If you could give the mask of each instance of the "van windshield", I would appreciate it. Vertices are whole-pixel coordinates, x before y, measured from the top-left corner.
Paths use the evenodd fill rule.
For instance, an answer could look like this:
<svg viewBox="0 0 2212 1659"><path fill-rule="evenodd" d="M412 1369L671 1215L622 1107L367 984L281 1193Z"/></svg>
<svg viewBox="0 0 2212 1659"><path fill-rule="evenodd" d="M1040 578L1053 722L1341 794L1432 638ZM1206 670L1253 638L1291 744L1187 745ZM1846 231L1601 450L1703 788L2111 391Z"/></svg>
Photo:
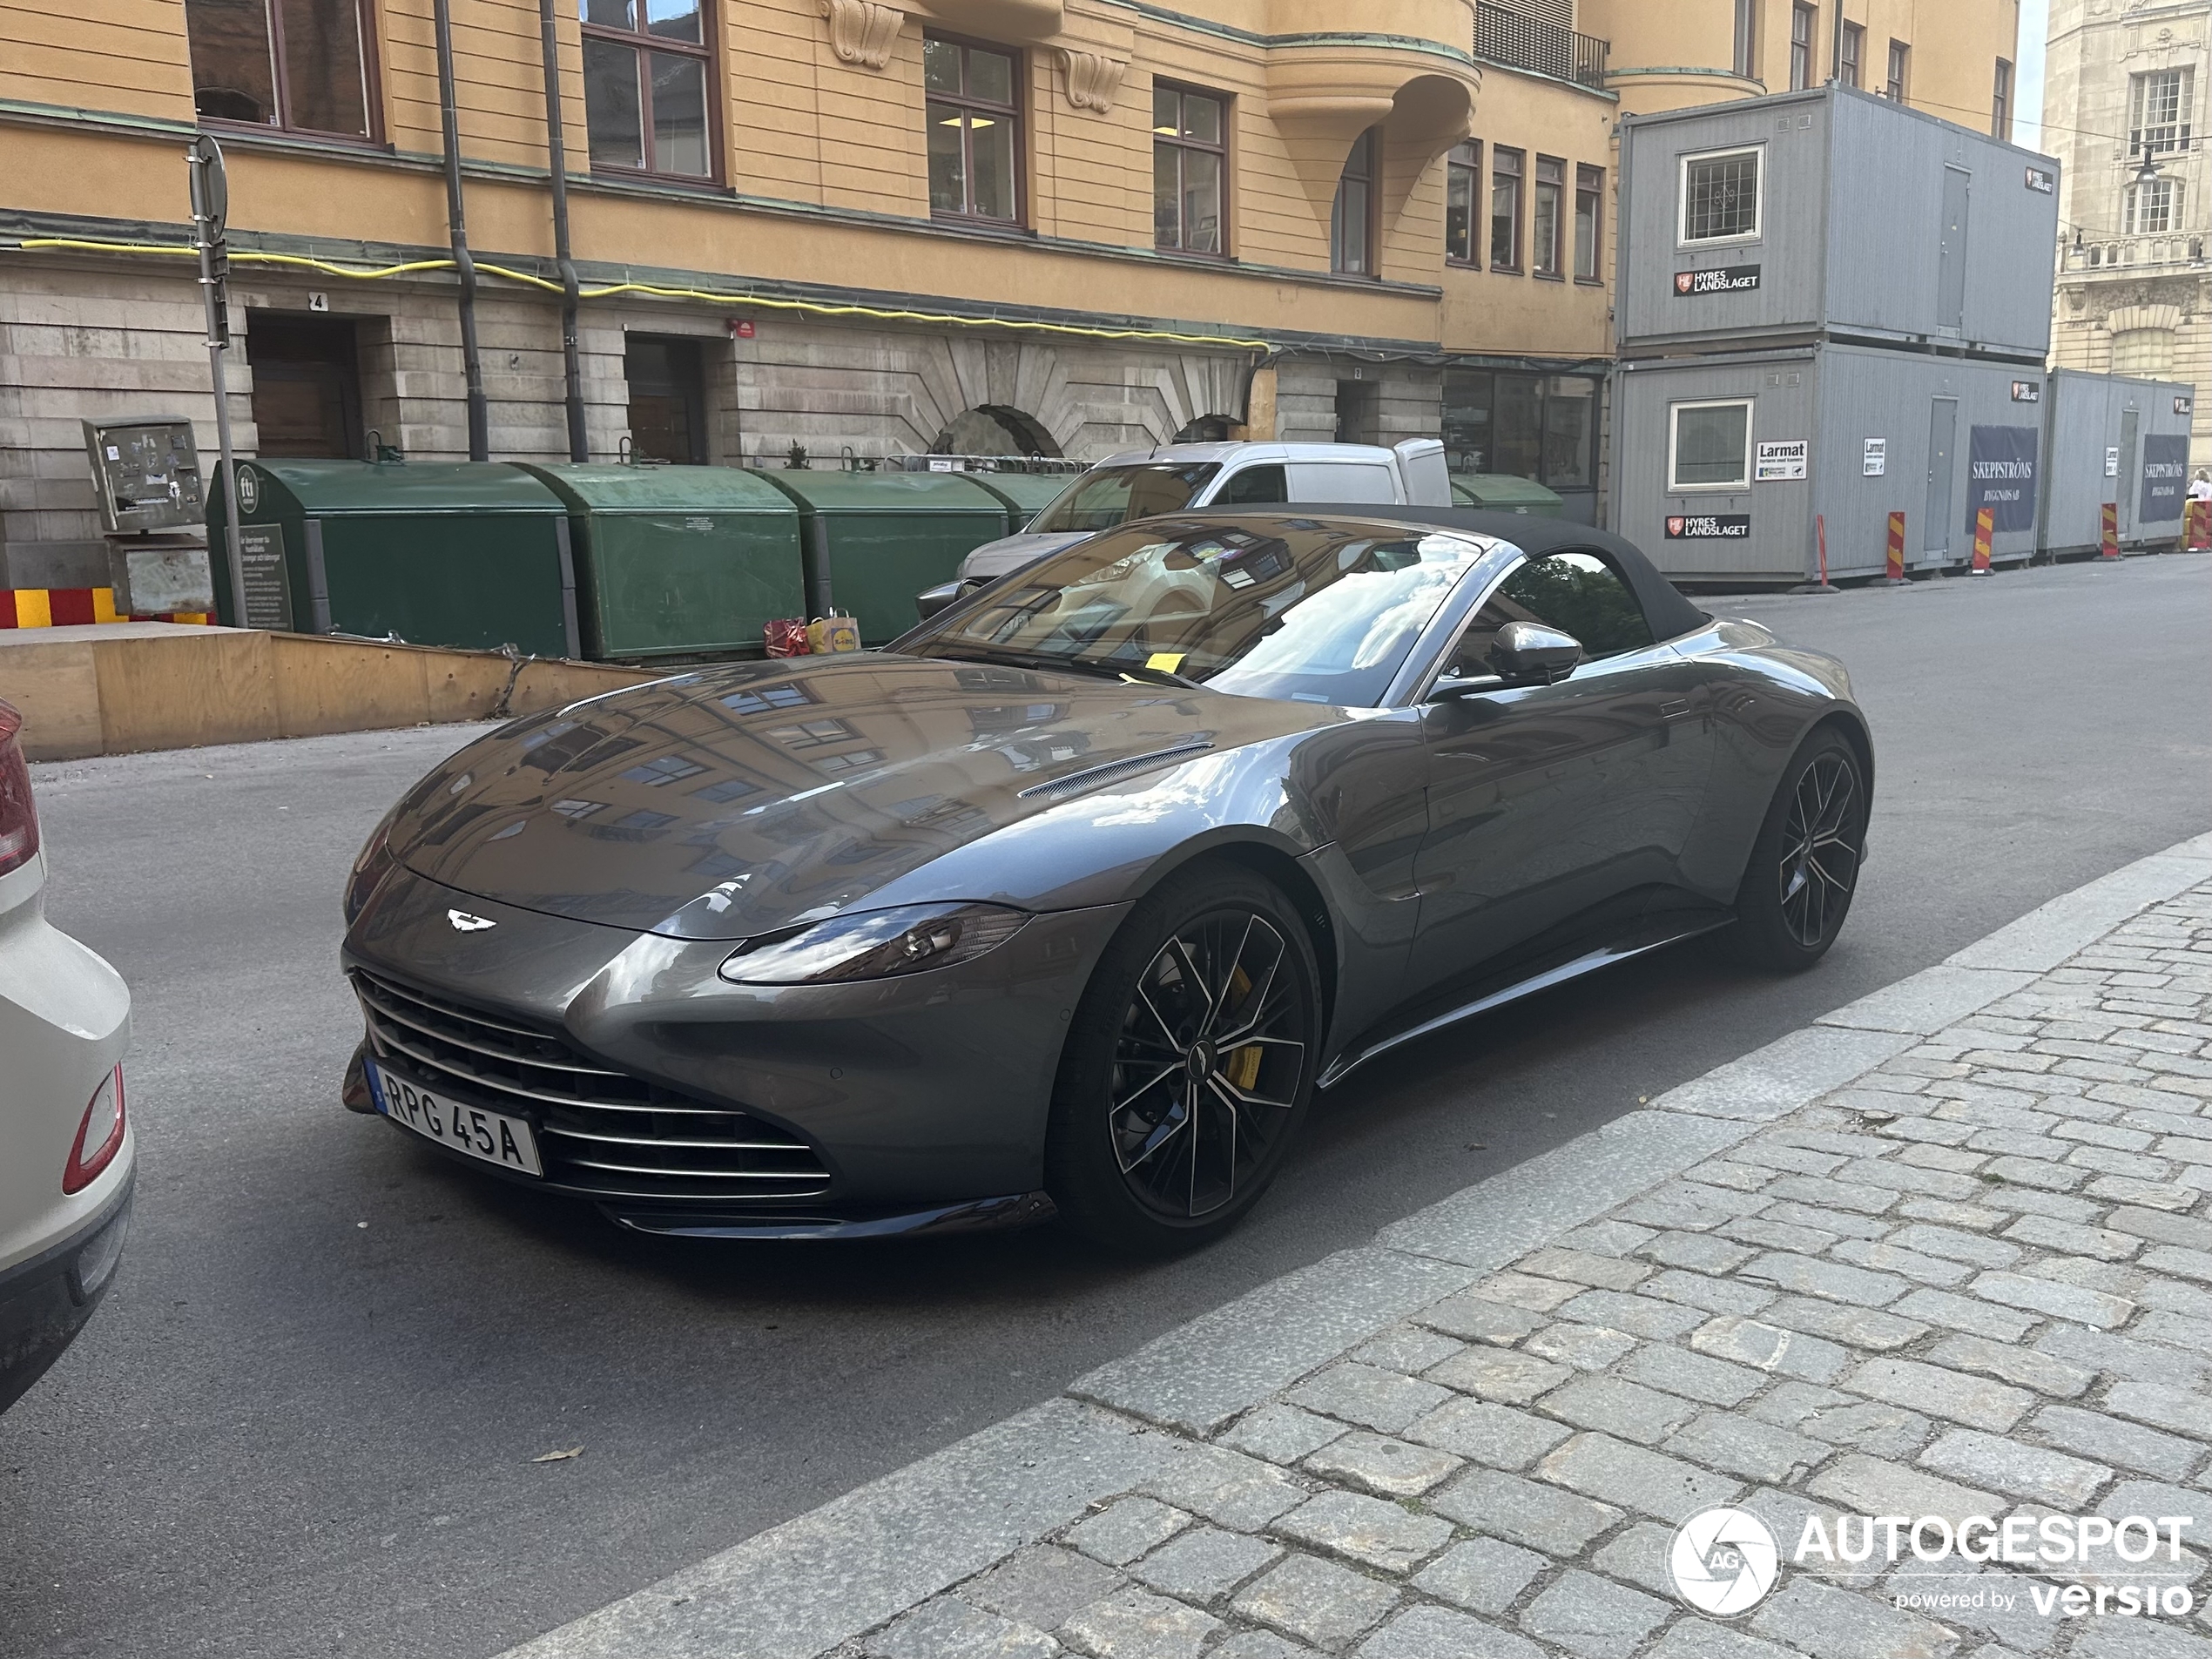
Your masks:
<svg viewBox="0 0 2212 1659"><path fill-rule="evenodd" d="M1217 462L1159 462L1094 469L1079 475L1070 487L1033 518L1025 529L1031 533L1070 532L1088 533L1116 527L1129 519L1180 510L1189 505L1221 469Z"/></svg>

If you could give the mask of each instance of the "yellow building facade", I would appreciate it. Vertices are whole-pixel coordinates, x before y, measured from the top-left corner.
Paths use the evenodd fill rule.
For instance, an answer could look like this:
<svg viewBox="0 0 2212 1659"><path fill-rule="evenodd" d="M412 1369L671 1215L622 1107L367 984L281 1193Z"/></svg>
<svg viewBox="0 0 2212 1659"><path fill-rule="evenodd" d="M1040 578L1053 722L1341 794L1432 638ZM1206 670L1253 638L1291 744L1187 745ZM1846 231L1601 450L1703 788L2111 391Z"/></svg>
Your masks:
<svg viewBox="0 0 2212 1659"><path fill-rule="evenodd" d="M372 440L426 457L469 453L469 396L442 106L449 93L475 293L475 361L494 458L616 457L773 465L932 451L1096 455L1185 435L1383 440L1442 432L1457 469L1540 477L1594 516L1612 281L1613 137L1621 112L1751 95L1831 72L1824 10L1764 0L1381 0L1360 8L1302 0L0 0L0 586L59 585L98 543L79 419L179 412L214 434L182 151L203 131L225 147L233 255L228 401L241 454L361 454ZM1910 37L1910 99L1952 118L2011 56L2015 0L1854 0L1845 10L1868 42ZM1791 57L1810 21L1817 51Z"/></svg>

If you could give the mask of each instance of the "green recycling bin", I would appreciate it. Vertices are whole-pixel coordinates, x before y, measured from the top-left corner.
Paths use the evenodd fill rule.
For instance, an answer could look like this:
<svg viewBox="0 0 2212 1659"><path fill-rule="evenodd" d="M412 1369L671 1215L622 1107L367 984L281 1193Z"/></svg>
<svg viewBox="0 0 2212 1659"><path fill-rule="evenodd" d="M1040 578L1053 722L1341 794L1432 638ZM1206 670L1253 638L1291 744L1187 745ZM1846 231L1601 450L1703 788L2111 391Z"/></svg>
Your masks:
<svg viewBox="0 0 2212 1659"><path fill-rule="evenodd" d="M1008 511L1008 534L1018 534L1025 529L1036 514L1062 494L1079 475L997 472L966 474L971 480L1001 500Z"/></svg>
<svg viewBox="0 0 2212 1659"><path fill-rule="evenodd" d="M528 655L575 658L581 646L567 512L560 497L521 468L503 463L258 458L236 463L246 615L235 617L224 550L229 503L217 468L209 500L208 529L216 563L219 619L225 624L290 631L343 634L456 648L496 649L510 644Z"/></svg>
<svg viewBox="0 0 2212 1659"><path fill-rule="evenodd" d="M855 617L864 645L884 644L914 626L914 595L952 578L962 556L974 548L1008 534L1008 509L1002 501L967 475L951 473L860 472L792 469L758 472L795 502L800 513L804 563L810 572L804 606L810 617L833 607Z"/></svg>
<svg viewBox="0 0 2212 1659"><path fill-rule="evenodd" d="M798 617L803 609L799 509L789 496L752 471L716 466L522 465L566 503L575 554L583 650L593 659L641 659L764 652L764 625L772 619Z"/></svg>
<svg viewBox="0 0 2212 1659"><path fill-rule="evenodd" d="M1508 475L1475 474L1453 474L1450 481L1454 504L1539 516L1562 517L1563 500L1558 494L1534 481Z"/></svg>

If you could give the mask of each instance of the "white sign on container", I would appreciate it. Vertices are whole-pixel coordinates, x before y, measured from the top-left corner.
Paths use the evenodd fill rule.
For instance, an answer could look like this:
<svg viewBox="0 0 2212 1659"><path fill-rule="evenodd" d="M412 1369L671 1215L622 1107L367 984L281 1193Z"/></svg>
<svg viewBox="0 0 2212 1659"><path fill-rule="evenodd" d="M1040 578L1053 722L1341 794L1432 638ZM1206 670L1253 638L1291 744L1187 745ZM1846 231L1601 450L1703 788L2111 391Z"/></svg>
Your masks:
<svg viewBox="0 0 2212 1659"><path fill-rule="evenodd" d="M2104 473L2107 477L2117 477L2119 473L2120 449L2117 446L2107 448L2105 454L2105 463Z"/></svg>
<svg viewBox="0 0 2212 1659"><path fill-rule="evenodd" d="M1757 446L1754 477L1757 482L1804 480L1808 476L1808 441L1760 442Z"/></svg>
<svg viewBox="0 0 2212 1659"><path fill-rule="evenodd" d="M1868 477L1879 477L1886 475L1886 439L1882 437L1868 437L1864 440L1862 475Z"/></svg>

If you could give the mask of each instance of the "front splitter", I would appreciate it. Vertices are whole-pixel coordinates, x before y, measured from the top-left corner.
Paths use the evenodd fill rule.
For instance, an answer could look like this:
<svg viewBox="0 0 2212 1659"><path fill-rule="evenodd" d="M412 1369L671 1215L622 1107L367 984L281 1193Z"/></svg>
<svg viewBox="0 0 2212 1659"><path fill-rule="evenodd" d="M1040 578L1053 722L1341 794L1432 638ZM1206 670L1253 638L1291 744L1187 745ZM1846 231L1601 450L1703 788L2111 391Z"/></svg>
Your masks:
<svg viewBox="0 0 2212 1659"><path fill-rule="evenodd" d="M685 1209L600 1206L609 1219L629 1230L659 1236L699 1238L806 1241L949 1235L1015 1230L1043 1223L1055 1216L1056 1208L1047 1192L1036 1191L865 1217Z"/></svg>

